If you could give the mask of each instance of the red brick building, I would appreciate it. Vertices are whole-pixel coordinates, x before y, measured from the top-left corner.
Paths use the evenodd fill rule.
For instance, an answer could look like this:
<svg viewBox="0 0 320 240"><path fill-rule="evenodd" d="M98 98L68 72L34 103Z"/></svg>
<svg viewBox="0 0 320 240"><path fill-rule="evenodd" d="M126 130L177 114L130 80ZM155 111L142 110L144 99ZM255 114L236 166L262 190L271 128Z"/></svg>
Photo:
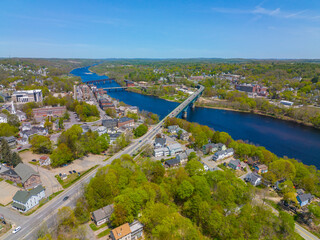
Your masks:
<svg viewBox="0 0 320 240"><path fill-rule="evenodd" d="M118 122L118 128L124 126L128 127L130 126L134 126L134 119L133 119L126 117L122 117L124 118L120 118Z"/></svg>
<svg viewBox="0 0 320 240"><path fill-rule="evenodd" d="M33 109L33 114L35 118L40 117L54 116L55 117L61 117L66 111L67 110L65 106L60 106L58 107L53 107L37 108Z"/></svg>
<svg viewBox="0 0 320 240"><path fill-rule="evenodd" d="M126 86L129 87L134 87L135 86L134 82L133 82L129 80L123 80L126 82Z"/></svg>

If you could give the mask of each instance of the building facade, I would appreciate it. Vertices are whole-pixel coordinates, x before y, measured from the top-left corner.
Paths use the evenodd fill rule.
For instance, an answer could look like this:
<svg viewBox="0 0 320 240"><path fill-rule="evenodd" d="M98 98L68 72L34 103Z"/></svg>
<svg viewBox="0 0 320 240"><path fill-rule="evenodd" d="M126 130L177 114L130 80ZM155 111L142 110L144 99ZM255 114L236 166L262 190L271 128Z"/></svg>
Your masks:
<svg viewBox="0 0 320 240"><path fill-rule="evenodd" d="M42 102L43 99L42 90L38 89L36 90L27 90L17 91L12 94L12 100L15 102L21 102L25 103L30 102Z"/></svg>

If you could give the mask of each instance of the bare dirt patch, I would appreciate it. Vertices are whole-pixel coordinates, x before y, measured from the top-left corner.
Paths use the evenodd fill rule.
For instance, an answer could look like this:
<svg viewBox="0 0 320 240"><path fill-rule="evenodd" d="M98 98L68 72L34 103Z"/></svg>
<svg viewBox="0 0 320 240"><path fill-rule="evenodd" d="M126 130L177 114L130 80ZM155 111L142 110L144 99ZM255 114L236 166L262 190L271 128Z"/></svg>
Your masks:
<svg viewBox="0 0 320 240"><path fill-rule="evenodd" d="M0 202L2 205L6 205L10 203L11 202L13 197L18 190L20 190L19 188L8 183L4 181L1 181L0 184L0 190L1 188L0 195Z"/></svg>

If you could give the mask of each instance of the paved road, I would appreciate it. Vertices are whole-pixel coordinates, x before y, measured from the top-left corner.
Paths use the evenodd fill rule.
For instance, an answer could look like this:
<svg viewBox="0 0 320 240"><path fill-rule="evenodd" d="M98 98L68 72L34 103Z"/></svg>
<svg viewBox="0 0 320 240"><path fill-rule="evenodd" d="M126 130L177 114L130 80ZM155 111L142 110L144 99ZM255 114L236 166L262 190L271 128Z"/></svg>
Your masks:
<svg viewBox="0 0 320 240"><path fill-rule="evenodd" d="M22 217L21 229L18 233L14 234L10 232L6 233L2 238L7 240L26 239L31 239L35 238L35 237L40 225L44 224L48 220L54 223L54 217L58 210L60 208L74 202L82 188L83 188L83 184L88 183L92 177L94 177L98 169L96 169L84 177L62 193L39 209L29 217ZM135 141L123 150L113 156L105 162L102 163L101 166L105 166L112 163L113 160L118 158L124 154L132 154L138 150L144 145L152 140L155 136L155 135L161 131L166 118L165 118L152 128L143 136ZM186 100L170 113L169 113L168 117L174 117L181 111L202 92L204 88L202 86L198 91L193 94ZM63 198L69 195L69 200L63 202Z"/></svg>

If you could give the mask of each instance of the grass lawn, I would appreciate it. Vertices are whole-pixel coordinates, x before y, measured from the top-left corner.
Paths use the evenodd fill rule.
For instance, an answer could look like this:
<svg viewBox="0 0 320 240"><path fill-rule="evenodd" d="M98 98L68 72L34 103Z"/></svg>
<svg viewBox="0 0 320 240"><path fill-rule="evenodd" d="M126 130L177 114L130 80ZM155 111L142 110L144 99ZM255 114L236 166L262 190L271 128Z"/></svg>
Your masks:
<svg viewBox="0 0 320 240"><path fill-rule="evenodd" d="M4 181L10 184L13 184L14 182L9 180L6 180Z"/></svg>
<svg viewBox="0 0 320 240"><path fill-rule="evenodd" d="M95 116L91 116L87 118L86 121L87 122L94 122L100 119L100 118Z"/></svg>
<svg viewBox="0 0 320 240"><path fill-rule="evenodd" d="M29 151L28 147L27 149L24 149L20 151L17 152L21 153L27 151Z"/></svg>
<svg viewBox="0 0 320 240"><path fill-rule="evenodd" d="M3 181L2 177L1 179L0 177L0 182Z"/></svg>
<svg viewBox="0 0 320 240"><path fill-rule="evenodd" d="M97 226L93 223L92 223L89 225L92 230L95 231L96 231L107 226L107 223L105 223L99 226Z"/></svg>
<svg viewBox="0 0 320 240"><path fill-rule="evenodd" d="M101 238L109 234L110 233L110 229L106 229L106 230L102 232L97 235L98 238Z"/></svg>
<svg viewBox="0 0 320 240"><path fill-rule="evenodd" d="M59 175L55 175L58 181L64 189L67 188L77 181L85 175L91 171L99 166L100 165L95 165L95 166L85 171L81 172L80 173L80 177L77 173L69 174L67 178L68 179L62 180Z"/></svg>
<svg viewBox="0 0 320 240"><path fill-rule="evenodd" d="M39 162L37 161L38 162L29 161L30 164L37 166L38 165L39 167Z"/></svg>

